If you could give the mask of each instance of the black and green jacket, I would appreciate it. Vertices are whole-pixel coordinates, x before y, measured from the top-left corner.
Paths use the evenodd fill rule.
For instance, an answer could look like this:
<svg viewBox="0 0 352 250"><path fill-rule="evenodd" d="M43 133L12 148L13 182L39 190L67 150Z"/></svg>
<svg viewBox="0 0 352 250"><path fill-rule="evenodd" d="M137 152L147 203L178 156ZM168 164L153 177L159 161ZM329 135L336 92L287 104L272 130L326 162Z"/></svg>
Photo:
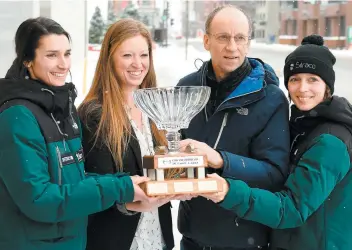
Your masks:
<svg viewBox="0 0 352 250"><path fill-rule="evenodd" d="M352 144L352 108L346 99L334 96L332 100L317 106L312 110L293 117L290 122L291 128L291 133L295 133L292 143L291 156L292 170L286 182L282 191L275 193L249 186L242 181L228 179L230 186L228 194L220 205L224 208L234 211L240 218L258 222L276 229L272 234L271 249L304 250L352 250L352 179L351 166ZM255 245L255 238L250 240Z"/></svg>
<svg viewBox="0 0 352 250"><path fill-rule="evenodd" d="M134 195L134 190L130 177L120 174L99 176L95 175L87 176L84 172L84 162L81 141L80 125L74 105L75 93L74 85L70 83L60 87L49 86L33 80L10 76L6 79L0 79L0 226L0 249L13 250L84 250L86 245L87 215L109 208L116 202L132 202Z"/></svg>

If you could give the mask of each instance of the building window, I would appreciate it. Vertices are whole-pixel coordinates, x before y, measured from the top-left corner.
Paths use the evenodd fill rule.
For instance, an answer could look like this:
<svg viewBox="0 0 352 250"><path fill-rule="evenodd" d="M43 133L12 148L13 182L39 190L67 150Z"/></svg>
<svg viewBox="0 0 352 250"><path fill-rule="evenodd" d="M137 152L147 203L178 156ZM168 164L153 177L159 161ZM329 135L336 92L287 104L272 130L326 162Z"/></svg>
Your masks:
<svg viewBox="0 0 352 250"><path fill-rule="evenodd" d="M339 21L339 36L345 36L346 34L346 25L345 16L340 16Z"/></svg>
<svg viewBox="0 0 352 250"><path fill-rule="evenodd" d="M265 30L257 30L256 33L256 38L265 38Z"/></svg>
<svg viewBox="0 0 352 250"><path fill-rule="evenodd" d="M325 34L323 35L327 36L331 36L331 18L325 18Z"/></svg>
<svg viewBox="0 0 352 250"><path fill-rule="evenodd" d="M287 19L285 22L285 26L284 33L285 35L289 35L289 22Z"/></svg>
<svg viewBox="0 0 352 250"><path fill-rule="evenodd" d="M328 2L327 0L328 4L337 4L347 2L344 0L328 0Z"/></svg>
<svg viewBox="0 0 352 250"><path fill-rule="evenodd" d="M307 30L308 22L309 21L305 20L303 22L303 27L302 28L303 32L302 32L304 37L307 36Z"/></svg>
<svg viewBox="0 0 352 250"><path fill-rule="evenodd" d="M313 34L318 34L318 20L313 20Z"/></svg>
<svg viewBox="0 0 352 250"><path fill-rule="evenodd" d="M297 20L293 20L292 23L292 34L290 35L296 35L297 33Z"/></svg>
<svg viewBox="0 0 352 250"><path fill-rule="evenodd" d="M284 1L288 7L291 7L295 9L298 8L298 0L293 0L291 1Z"/></svg>

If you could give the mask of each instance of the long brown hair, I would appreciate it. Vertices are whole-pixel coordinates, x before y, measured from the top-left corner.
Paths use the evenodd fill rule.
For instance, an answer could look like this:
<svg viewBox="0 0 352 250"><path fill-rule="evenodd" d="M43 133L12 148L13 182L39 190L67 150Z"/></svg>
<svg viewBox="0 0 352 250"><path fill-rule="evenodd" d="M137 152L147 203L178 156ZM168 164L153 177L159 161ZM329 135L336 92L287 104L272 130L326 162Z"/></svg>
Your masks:
<svg viewBox="0 0 352 250"><path fill-rule="evenodd" d="M111 25L106 34L102 43L100 54L95 73L92 85L86 97L79 108L80 116L83 122L93 118L98 114L98 127L95 133L95 138L94 145L97 143L98 139L107 146L117 166L121 172L123 169L123 155L128 144L131 133L131 126L126 113L124 106L125 101L121 86L121 82L114 69L113 55L117 48L127 39L140 35L146 39L148 46L150 64L149 70L142 83L140 88L147 88L156 87L156 77L153 63L152 42L151 36L148 30L144 24L138 21L131 19L122 19ZM158 131L153 122L151 126L152 133L157 145L167 145L164 131Z"/></svg>

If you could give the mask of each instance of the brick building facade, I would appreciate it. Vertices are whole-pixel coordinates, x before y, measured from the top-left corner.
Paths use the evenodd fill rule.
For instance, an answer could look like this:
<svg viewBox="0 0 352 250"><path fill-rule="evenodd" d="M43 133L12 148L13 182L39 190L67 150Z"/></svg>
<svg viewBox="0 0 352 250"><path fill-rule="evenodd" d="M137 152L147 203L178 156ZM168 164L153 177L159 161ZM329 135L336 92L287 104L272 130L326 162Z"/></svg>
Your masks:
<svg viewBox="0 0 352 250"><path fill-rule="evenodd" d="M352 26L352 1L332 1L323 0L319 1L281 1L280 30L279 42L282 44L299 45L303 37L312 34L318 34L324 37L325 43L329 48L346 48L350 46L347 32L349 26Z"/></svg>

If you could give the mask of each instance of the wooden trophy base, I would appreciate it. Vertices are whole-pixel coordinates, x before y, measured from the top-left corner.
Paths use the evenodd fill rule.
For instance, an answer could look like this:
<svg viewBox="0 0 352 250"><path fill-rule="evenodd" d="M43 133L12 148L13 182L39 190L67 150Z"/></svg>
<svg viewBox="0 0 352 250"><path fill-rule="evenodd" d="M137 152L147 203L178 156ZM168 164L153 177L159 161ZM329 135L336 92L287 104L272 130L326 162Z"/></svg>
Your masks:
<svg viewBox="0 0 352 250"><path fill-rule="evenodd" d="M141 187L145 193L149 196L161 196L168 195L189 194L195 194L208 193L219 192L223 190L222 183L214 178L191 179L187 178L181 178L179 179L170 179L162 181L150 181L140 184Z"/></svg>

